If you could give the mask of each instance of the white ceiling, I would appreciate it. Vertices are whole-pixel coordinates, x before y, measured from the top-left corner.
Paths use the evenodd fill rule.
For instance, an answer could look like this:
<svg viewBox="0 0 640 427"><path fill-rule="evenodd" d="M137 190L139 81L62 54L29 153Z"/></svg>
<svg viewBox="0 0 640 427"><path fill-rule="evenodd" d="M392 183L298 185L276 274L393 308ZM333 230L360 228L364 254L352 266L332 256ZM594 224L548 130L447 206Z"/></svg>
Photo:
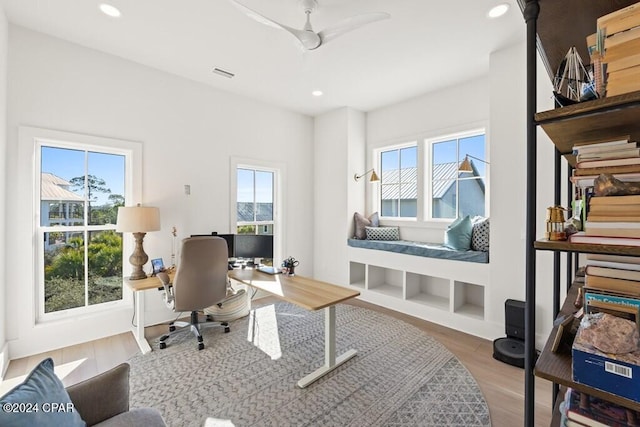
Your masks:
<svg viewBox="0 0 640 427"><path fill-rule="evenodd" d="M102 0L120 8L122 16L116 19L105 16L98 10L99 0L1 0L9 22L232 92L309 115L315 115L343 106L368 111L488 73L489 53L524 40L525 25L516 0L318 0L319 7L312 15L314 30L319 31L347 17L368 12L384 11L391 14L391 19L376 22L341 36L314 51L302 52L290 34L261 24L249 18L225 0ZM297 0L237 0L273 20L295 28L303 28L305 16ZM502 2L507 2L512 6L504 17L489 20L485 15L491 7ZM214 66L236 74L232 80L212 73ZM325 95L317 98L311 95L312 89L321 89Z"/></svg>

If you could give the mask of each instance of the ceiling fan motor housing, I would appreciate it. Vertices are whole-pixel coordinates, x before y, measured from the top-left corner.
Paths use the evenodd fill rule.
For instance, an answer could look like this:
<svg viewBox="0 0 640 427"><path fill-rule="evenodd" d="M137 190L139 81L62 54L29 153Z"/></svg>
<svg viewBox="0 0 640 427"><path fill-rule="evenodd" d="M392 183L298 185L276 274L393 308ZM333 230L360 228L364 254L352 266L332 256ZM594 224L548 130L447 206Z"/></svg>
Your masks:
<svg viewBox="0 0 640 427"><path fill-rule="evenodd" d="M311 13L316 9L318 5L317 0L300 0L299 2L305 13Z"/></svg>

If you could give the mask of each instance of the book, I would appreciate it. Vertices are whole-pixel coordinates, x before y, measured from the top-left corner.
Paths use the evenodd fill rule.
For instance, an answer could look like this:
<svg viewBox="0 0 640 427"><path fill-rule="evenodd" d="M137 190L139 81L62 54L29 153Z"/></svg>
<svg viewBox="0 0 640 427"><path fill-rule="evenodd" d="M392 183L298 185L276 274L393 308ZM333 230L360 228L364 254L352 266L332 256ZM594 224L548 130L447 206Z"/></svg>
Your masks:
<svg viewBox="0 0 640 427"><path fill-rule="evenodd" d="M640 3L635 3L631 5L614 11L597 18L596 23L597 28L604 33L605 36L611 36L615 34L635 27L640 25Z"/></svg>
<svg viewBox="0 0 640 427"><path fill-rule="evenodd" d="M616 215L602 215L594 214L590 212L587 217L587 221L592 222L640 222L640 214L635 212Z"/></svg>
<svg viewBox="0 0 640 427"><path fill-rule="evenodd" d="M638 53L640 46L640 38L635 38L605 50L603 58L604 58L605 62L613 61Z"/></svg>
<svg viewBox="0 0 640 427"><path fill-rule="evenodd" d="M632 173L640 173L640 165L622 165L618 166L598 167L591 167L575 168L573 171L574 176L599 175L605 173L613 174Z"/></svg>
<svg viewBox="0 0 640 427"><path fill-rule="evenodd" d="M603 262L616 263L628 265L633 264L640 264L640 257L628 256L619 255L603 254L586 254L585 256L589 263L596 261Z"/></svg>
<svg viewBox="0 0 640 427"><path fill-rule="evenodd" d="M595 299L585 300L585 314L605 313L625 319L635 323L636 327L640 328L640 308L636 305L619 304L611 302L606 302ZM596 295L603 296L602 294L594 294Z"/></svg>
<svg viewBox="0 0 640 427"><path fill-rule="evenodd" d="M576 154L601 151L605 151L615 149L611 147L628 147L630 135L621 136L611 139L604 139L588 141L583 141L575 143L572 147L573 154Z"/></svg>
<svg viewBox="0 0 640 427"><path fill-rule="evenodd" d="M608 215L627 216L640 214L640 204L630 204L626 205L620 204L606 204L598 203L594 204L592 202L589 206L589 212L594 213L598 215ZM599 198L598 196L593 196L591 200Z"/></svg>
<svg viewBox="0 0 640 427"><path fill-rule="evenodd" d="M624 158L603 159L583 161L576 164L576 168L588 168L607 167L627 165L640 165L640 158L636 157L628 157ZM639 85L640 88L640 82Z"/></svg>
<svg viewBox="0 0 640 427"><path fill-rule="evenodd" d="M635 222L623 223L626 225L619 227L599 227L593 224L612 224L609 222L597 222L585 225L584 231L587 236L604 237L616 237L625 238L628 240L640 239L640 228L630 226L627 224L640 225L640 222Z"/></svg>
<svg viewBox="0 0 640 427"><path fill-rule="evenodd" d="M615 82L608 82L606 86L606 95L610 97L611 96L615 96L627 93L635 92L640 90L640 81L636 80L635 81Z"/></svg>
<svg viewBox="0 0 640 427"><path fill-rule="evenodd" d="M623 279L628 280L640 281L640 271L636 270L621 269L608 267L599 266L592 264L588 264L586 267L586 274L588 275L606 277Z"/></svg>
<svg viewBox="0 0 640 427"><path fill-rule="evenodd" d="M595 196L590 199L590 206L599 205L626 205L635 204L640 205L640 195L624 195L622 196Z"/></svg>
<svg viewBox="0 0 640 427"><path fill-rule="evenodd" d="M577 187L581 189L584 189L589 187L593 187L594 183L594 179L599 176L594 174L593 175L577 176L572 176L568 179ZM614 175L614 177L624 182L636 182L640 181L640 173L632 173L630 174L618 174Z"/></svg>
<svg viewBox="0 0 640 427"><path fill-rule="evenodd" d="M627 68L621 70L609 71L607 74L607 85L613 82L622 82L630 80L637 79L640 75L640 66L635 66Z"/></svg>
<svg viewBox="0 0 640 427"><path fill-rule="evenodd" d="M606 68L608 72L613 72L635 66L640 65L640 53L636 53L638 54L633 54L615 61L606 62Z"/></svg>
<svg viewBox="0 0 640 427"><path fill-rule="evenodd" d="M604 49L610 48L620 44L636 38L640 38L640 26L623 31L618 32L609 36L604 38ZM595 35L594 33L592 41L595 45L596 42Z"/></svg>
<svg viewBox="0 0 640 427"><path fill-rule="evenodd" d="M584 287L585 292L591 289L597 289L621 293L631 296L640 296L640 282L631 280L620 279L598 276L586 275Z"/></svg>
<svg viewBox="0 0 640 427"><path fill-rule="evenodd" d="M614 237L596 236L590 235L586 235L584 231L581 231L574 234L569 237L569 243L586 244L611 245L629 246L636 247L640 247L640 239L636 238Z"/></svg>
<svg viewBox="0 0 640 427"><path fill-rule="evenodd" d="M625 427L637 425L640 415L637 411L632 410L608 401L568 388L565 395L564 406L568 420L572 420L587 426L600 427Z"/></svg>
<svg viewBox="0 0 640 427"><path fill-rule="evenodd" d="M640 157L640 148L636 148L637 143L630 143L631 148L626 148L618 150L604 151L589 153L581 154L577 154L576 158L578 162L588 160L610 159L615 158Z"/></svg>

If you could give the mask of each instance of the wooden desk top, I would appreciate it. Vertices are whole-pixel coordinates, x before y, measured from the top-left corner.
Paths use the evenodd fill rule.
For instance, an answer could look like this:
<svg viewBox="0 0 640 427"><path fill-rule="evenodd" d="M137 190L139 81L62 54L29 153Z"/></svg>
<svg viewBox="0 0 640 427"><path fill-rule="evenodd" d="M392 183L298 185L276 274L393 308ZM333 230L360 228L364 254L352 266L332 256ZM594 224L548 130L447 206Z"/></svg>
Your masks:
<svg viewBox="0 0 640 427"><path fill-rule="evenodd" d="M267 292L284 300L300 306L309 310L319 310L360 295L360 292L343 287L301 276L289 276L282 274L272 275L255 270L246 269L242 270L234 270L229 272L229 277L242 283Z"/></svg>
<svg viewBox="0 0 640 427"><path fill-rule="evenodd" d="M128 276L123 278L124 282L128 285L131 290L136 291L140 291L157 288L161 288L163 285L159 278L154 276L150 276L144 279L134 280L130 280ZM168 272L171 280L173 280L175 273L175 269Z"/></svg>

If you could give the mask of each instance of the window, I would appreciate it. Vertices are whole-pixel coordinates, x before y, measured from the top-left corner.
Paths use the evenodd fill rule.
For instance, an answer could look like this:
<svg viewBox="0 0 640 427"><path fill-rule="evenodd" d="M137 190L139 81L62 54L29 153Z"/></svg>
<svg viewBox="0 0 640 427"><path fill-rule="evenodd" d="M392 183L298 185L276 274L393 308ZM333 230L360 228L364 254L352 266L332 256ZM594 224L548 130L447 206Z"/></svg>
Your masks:
<svg viewBox="0 0 640 427"><path fill-rule="evenodd" d="M381 204L380 208L381 216L388 217L408 217L415 218L417 215L417 202L418 198L417 185L417 145L407 147L388 150L380 152L381 175L380 196Z"/></svg>
<svg viewBox="0 0 640 427"><path fill-rule="evenodd" d="M431 178L431 218L453 218L467 216L485 215L485 183L486 175L485 148L485 138L484 133L477 133L450 137L430 142L431 156L430 174ZM464 171L464 166L468 166L470 171Z"/></svg>
<svg viewBox="0 0 640 427"><path fill-rule="evenodd" d="M384 148L378 151L378 166L380 171L379 200L378 210L383 218L411 218L419 220L450 219L466 216L486 216L486 191L487 169L485 136L484 129L424 140L423 145L413 142L391 147Z"/></svg>
<svg viewBox="0 0 640 427"><path fill-rule="evenodd" d="M36 227L40 243L38 247L40 317L69 310L90 310L101 304L123 300L122 286L123 248L122 235L115 232L117 208L125 203L127 176L131 153L123 150L95 147L79 144L36 141L37 164L36 175L39 218Z"/></svg>
<svg viewBox="0 0 640 427"><path fill-rule="evenodd" d="M237 205L236 230L237 234L257 234L274 235L275 216L274 212L275 200L275 193L274 189L275 177L275 172L271 170L266 170L247 167L237 167ZM262 260L267 264L272 260Z"/></svg>

